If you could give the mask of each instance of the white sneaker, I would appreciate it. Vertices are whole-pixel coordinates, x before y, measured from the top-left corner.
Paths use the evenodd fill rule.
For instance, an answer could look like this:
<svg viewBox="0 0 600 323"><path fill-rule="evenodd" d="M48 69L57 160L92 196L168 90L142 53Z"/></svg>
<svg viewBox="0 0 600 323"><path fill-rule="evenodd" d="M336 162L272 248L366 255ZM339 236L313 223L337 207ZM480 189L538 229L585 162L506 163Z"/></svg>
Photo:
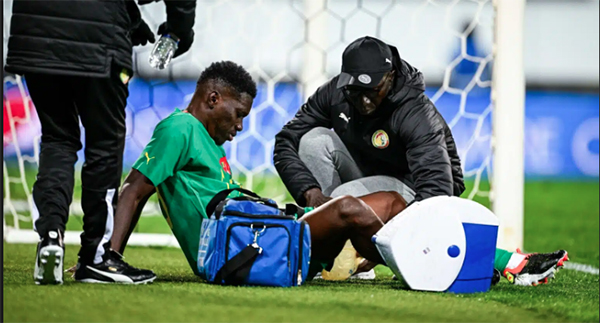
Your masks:
<svg viewBox="0 0 600 323"><path fill-rule="evenodd" d="M369 280L373 280L377 277L376 276L374 269L371 269L370 271L358 273L351 276L350 279L356 279Z"/></svg>
<svg viewBox="0 0 600 323"><path fill-rule="evenodd" d="M36 261L34 271L34 282L39 285L52 284L63 284L63 266L64 248L61 235L59 231L49 231L38 244L38 248L36 257Z"/></svg>

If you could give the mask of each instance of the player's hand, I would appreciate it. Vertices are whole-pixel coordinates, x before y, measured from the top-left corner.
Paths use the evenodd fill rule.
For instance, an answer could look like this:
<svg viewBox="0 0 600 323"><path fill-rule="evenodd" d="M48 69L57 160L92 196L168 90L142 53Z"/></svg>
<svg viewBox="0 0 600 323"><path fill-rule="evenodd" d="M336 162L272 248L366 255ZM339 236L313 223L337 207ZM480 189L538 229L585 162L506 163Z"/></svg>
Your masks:
<svg viewBox="0 0 600 323"><path fill-rule="evenodd" d="M142 20L139 25L131 34L131 39L133 46L143 45L142 46L147 44L148 42L153 43L155 42L155 38L154 34L147 24Z"/></svg>
<svg viewBox="0 0 600 323"><path fill-rule="evenodd" d="M174 33L170 31L167 25L166 21L159 26L158 31L158 35L163 35L168 33L178 39L178 47L174 54L173 59L181 55L186 52L190 49L193 42L194 36L194 32L192 29L187 33L182 35L178 34L174 34Z"/></svg>
<svg viewBox="0 0 600 323"><path fill-rule="evenodd" d="M324 196L320 188L312 188L308 190L303 194L306 201L306 205L310 207L318 207L332 199L331 197Z"/></svg>

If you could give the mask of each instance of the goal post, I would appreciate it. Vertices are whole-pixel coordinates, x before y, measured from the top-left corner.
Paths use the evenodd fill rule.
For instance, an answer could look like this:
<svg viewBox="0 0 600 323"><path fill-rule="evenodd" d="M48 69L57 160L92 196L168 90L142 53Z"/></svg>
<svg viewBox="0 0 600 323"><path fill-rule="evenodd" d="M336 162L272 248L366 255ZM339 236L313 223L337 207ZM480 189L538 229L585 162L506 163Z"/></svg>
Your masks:
<svg viewBox="0 0 600 323"><path fill-rule="evenodd" d="M493 179L491 186L490 198L493 211L500 220L498 246L510 250L523 247L524 225L524 163L525 79L523 63L523 34L525 7L525 0L494 0L495 16L494 72L492 77L493 129L492 145L493 161Z"/></svg>
<svg viewBox="0 0 600 323"><path fill-rule="evenodd" d="M325 19L310 19L316 17L326 6L326 0L304 0L303 7L303 14L306 20L312 22L306 25L305 35L310 39L303 44L303 62L312 62L309 64L303 64L300 77L300 81L303 86L303 99L307 100L310 95L320 86L327 81L328 77L326 70L326 65L325 56L323 50L315 45L320 44L327 43L327 25L328 21Z"/></svg>

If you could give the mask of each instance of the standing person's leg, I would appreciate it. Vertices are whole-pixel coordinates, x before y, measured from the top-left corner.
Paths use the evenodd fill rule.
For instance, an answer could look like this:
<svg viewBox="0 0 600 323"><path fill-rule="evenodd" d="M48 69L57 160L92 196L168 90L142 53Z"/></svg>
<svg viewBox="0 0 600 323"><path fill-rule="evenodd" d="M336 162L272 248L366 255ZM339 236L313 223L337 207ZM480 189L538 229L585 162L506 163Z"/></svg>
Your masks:
<svg viewBox="0 0 600 323"><path fill-rule="evenodd" d="M120 69L113 68L110 78L81 78L77 90L76 102L85 131L86 142L85 151L86 160L82 170L82 206L84 213L84 231L81 237L81 246L77 268L75 272L75 279L80 282L93 283L110 283L143 284L152 282L156 277L153 271L135 268L126 263L118 252L110 249L110 241L113 233L114 213L118 198L118 190L121 181L123 152L125 140L125 109L128 93L127 84L122 81L119 75Z"/></svg>
<svg viewBox="0 0 600 323"><path fill-rule="evenodd" d="M62 283L62 261L64 254L62 238L68 218L70 204L72 200L74 181L74 165L77 160L77 151L81 149L79 120L76 107L72 97L70 77L41 74L27 74L25 77L30 95L35 106L42 130L41 145L38 173L32 191L34 206L32 217L36 229L42 240L38 246L38 254L34 271L34 279L38 284Z"/></svg>
<svg viewBox="0 0 600 323"><path fill-rule="evenodd" d="M394 191L399 193L409 204L414 198L415 192L408 186L396 178L390 176L379 175L375 176L364 177L347 182L339 186L331 193L331 197L336 197L345 195L360 196L380 191Z"/></svg>
<svg viewBox="0 0 600 323"><path fill-rule="evenodd" d="M329 129L320 127L312 129L301 138L299 146L299 156L317 180L325 196L329 196L336 188L342 184L362 177L363 175L356 163L339 137L335 132Z"/></svg>
<svg viewBox="0 0 600 323"><path fill-rule="evenodd" d="M33 188L33 196L35 207L38 212L39 218L35 222L35 227L42 238L49 230L56 229L64 232L69 212L69 206L72 200L74 181L74 165L77 160L77 151L81 149L79 120L74 102L70 92L70 87L67 77L37 74L26 74L26 80L28 89L40 120L42 131L38 173Z"/></svg>
<svg viewBox="0 0 600 323"><path fill-rule="evenodd" d="M97 264L103 261L103 256L108 250L113 229L114 213L118 198L118 189L120 185L121 179L126 128L125 123L125 109L128 92L127 84L122 83L117 69L113 69L111 76L107 78L81 78L77 88L76 101L83 125L85 129L85 162L82 169L82 206L84 213L84 224L81 239L80 262L88 264Z"/></svg>

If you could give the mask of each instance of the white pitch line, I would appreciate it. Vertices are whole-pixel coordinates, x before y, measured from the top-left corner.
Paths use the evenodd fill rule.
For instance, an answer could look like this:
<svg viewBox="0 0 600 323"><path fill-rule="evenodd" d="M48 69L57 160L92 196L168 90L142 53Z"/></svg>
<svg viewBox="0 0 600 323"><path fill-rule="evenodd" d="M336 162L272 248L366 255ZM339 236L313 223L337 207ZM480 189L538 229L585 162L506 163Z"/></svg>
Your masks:
<svg viewBox="0 0 600 323"><path fill-rule="evenodd" d="M577 263L565 262L564 265L564 269L574 270L577 271L595 275L599 275L600 273L600 272L599 268L594 267L590 265L588 265Z"/></svg>
<svg viewBox="0 0 600 323"><path fill-rule="evenodd" d="M142 217L151 216L161 216L160 207L156 202L148 201L141 215ZM29 205L26 200L13 200L11 202L17 212L29 212ZM83 212L80 200L74 200L70 206L70 215L83 215ZM4 214L10 214L10 209L5 202L3 210Z"/></svg>

